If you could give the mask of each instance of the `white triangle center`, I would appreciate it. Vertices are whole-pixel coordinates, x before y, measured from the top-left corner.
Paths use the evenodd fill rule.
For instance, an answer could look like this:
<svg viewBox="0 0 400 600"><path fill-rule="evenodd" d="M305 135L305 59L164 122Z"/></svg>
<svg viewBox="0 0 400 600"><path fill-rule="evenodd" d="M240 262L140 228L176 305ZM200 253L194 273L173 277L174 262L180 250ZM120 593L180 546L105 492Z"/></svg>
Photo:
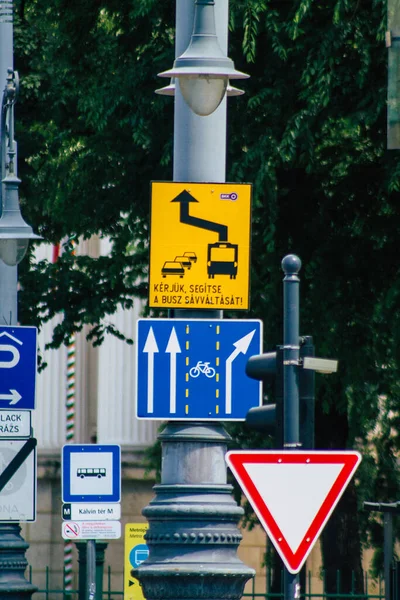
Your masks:
<svg viewBox="0 0 400 600"><path fill-rule="evenodd" d="M265 464L244 463L243 465L287 542L293 553L296 552L344 465L338 464Z"/></svg>

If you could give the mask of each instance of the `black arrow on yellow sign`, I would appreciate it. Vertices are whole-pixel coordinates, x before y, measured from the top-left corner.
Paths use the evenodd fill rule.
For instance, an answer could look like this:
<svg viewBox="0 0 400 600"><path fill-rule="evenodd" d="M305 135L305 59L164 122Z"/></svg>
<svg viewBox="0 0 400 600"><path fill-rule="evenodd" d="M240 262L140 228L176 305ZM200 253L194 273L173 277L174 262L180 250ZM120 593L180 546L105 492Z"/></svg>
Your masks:
<svg viewBox="0 0 400 600"><path fill-rule="evenodd" d="M189 215L189 205L194 202L196 203L200 202L195 198L186 190L184 190L170 202L180 202L180 222L188 225L218 233L219 241L228 241L228 227L225 225L217 223Z"/></svg>

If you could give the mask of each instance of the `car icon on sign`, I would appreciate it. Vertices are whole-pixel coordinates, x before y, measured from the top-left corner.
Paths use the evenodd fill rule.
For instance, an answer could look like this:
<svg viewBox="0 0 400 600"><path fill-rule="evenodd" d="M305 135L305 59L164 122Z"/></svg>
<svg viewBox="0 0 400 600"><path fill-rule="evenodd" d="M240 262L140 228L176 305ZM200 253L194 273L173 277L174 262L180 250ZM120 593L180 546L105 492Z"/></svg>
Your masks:
<svg viewBox="0 0 400 600"><path fill-rule="evenodd" d="M161 271L162 277L166 277L168 275L179 275L180 278L183 278L184 274L184 268L180 262L174 261L165 261Z"/></svg>
<svg viewBox="0 0 400 600"><path fill-rule="evenodd" d="M185 268L190 269L192 264L191 260L187 257L183 255L184 256L176 256L175 258L175 262L179 262Z"/></svg>
<svg viewBox="0 0 400 600"><path fill-rule="evenodd" d="M194 252L186 251L188 252L184 252L184 256L190 259L191 262L196 263L197 261L197 256Z"/></svg>

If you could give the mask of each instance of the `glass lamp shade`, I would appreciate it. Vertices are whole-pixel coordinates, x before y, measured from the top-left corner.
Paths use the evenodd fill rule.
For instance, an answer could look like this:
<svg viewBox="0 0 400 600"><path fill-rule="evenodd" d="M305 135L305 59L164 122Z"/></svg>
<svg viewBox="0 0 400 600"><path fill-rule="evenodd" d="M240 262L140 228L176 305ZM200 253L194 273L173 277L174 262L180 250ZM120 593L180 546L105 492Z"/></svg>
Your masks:
<svg viewBox="0 0 400 600"><path fill-rule="evenodd" d="M22 260L26 253L28 246L30 240L41 239L41 237L33 233L32 229L24 220L21 214L19 205L18 188L20 181L14 173L9 173L2 181L3 187L3 203L2 212L0 220L0 259L6 264L10 266L15 266Z"/></svg>
<svg viewBox="0 0 400 600"><path fill-rule="evenodd" d="M176 84L175 83L175 78L171 78L169 85L163 87L155 90L155 93L159 95L168 96L174 97L175 95ZM235 87L231 85L229 81L228 82L226 93L227 97L233 97L243 95L244 91Z"/></svg>
<svg viewBox="0 0 400 600"><path fill-rule="evenodd" d="M27 251L29 243L29 239L24 238L18 239L12 238L7 239L0 239L0 258L6 265L10 266L14 266L20 263L20 262L24 257Z"/></svg>
<svg viewBox="0 0 400 600"><path fill-rule="evenodd" d="M177 77L182 95L185 101L194 113L200 116L207 116L213 113L218 107L225 95L228 83L228 77L221 77L208 75L188 75Z"/></svg>

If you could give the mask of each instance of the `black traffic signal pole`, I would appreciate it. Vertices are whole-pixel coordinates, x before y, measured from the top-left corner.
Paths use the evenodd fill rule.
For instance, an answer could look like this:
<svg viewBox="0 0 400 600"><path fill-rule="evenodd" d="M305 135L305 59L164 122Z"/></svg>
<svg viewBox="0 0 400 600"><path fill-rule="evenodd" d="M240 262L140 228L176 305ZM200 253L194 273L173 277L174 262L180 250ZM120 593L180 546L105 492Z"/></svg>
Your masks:
<svg viewBox="0 0 400 600"><path fill-rule="evenodd" d="M301 266L301 260L296 255L286 255L282 261L282 268L285 275L283 282L283 311L284 321L283 344L283 394L284 450L297 450L301 445L299 437L299 388L298 371L300 355L299 334L299 286L300 280L298 276ZM300 598L300 591L299 574L293 575L285 568L284 585L284 599L288 600Z"/></svg>
<svg viewBox="0 0 400 600"><path fill-rule="evenodd" d="M275 404L271 403L250 409L246 416L246 423L249 427L269 433L275 432L275 447L286 450L307 449L314 450L315 396L315 372L328 374L337 371L337 360L316 358L312 336L299 336L299 288L300 280L298 274L301 267L301 260L296 255L287 255L282 261L282 268L284 272L283 287L283 312L284 322L283 345L276 347L276 351L249 357L246 366L246 373L249 377L266 382L275 381ZM300 582L298 574L292 575L285 568L284 585L284 600L300 599Z"/></svg>
<svg viewBox="0 0 400 600"><path fill-rule="evenodd" d="M296 255L287 255L282 261L282 268L285 274L283 281L283 291L284 295L283 304L284 325L283 340L283 369L284 421L284 449L295 449L300 446L299 431L299 392L298 371L300 355L299 334L299 286L300 280L297 274L301 267L301 260Z"/></svg>
<svg viewBox="0 0 400 600"><path fill-rule="evenodd" d="M314 449L315 427L315 370L300 368L298 372L299 382L299 389L300 439L302 449L310 450ZM302 336L300 339L300 361L303 365L304 357L315 357L315 349L312 336Z"/></svg>
<svg viewBox="0 0 400 600"><path fill-rule="evenodd" d="M400 502L386 503L369 502L365 501L364 504L364 509L370 512L375 511L383 513L384 529L384 570L385 592L385 600L392 600L394 596L392 585L391 571L393 559L393 514L400 514Z"/></svg>

